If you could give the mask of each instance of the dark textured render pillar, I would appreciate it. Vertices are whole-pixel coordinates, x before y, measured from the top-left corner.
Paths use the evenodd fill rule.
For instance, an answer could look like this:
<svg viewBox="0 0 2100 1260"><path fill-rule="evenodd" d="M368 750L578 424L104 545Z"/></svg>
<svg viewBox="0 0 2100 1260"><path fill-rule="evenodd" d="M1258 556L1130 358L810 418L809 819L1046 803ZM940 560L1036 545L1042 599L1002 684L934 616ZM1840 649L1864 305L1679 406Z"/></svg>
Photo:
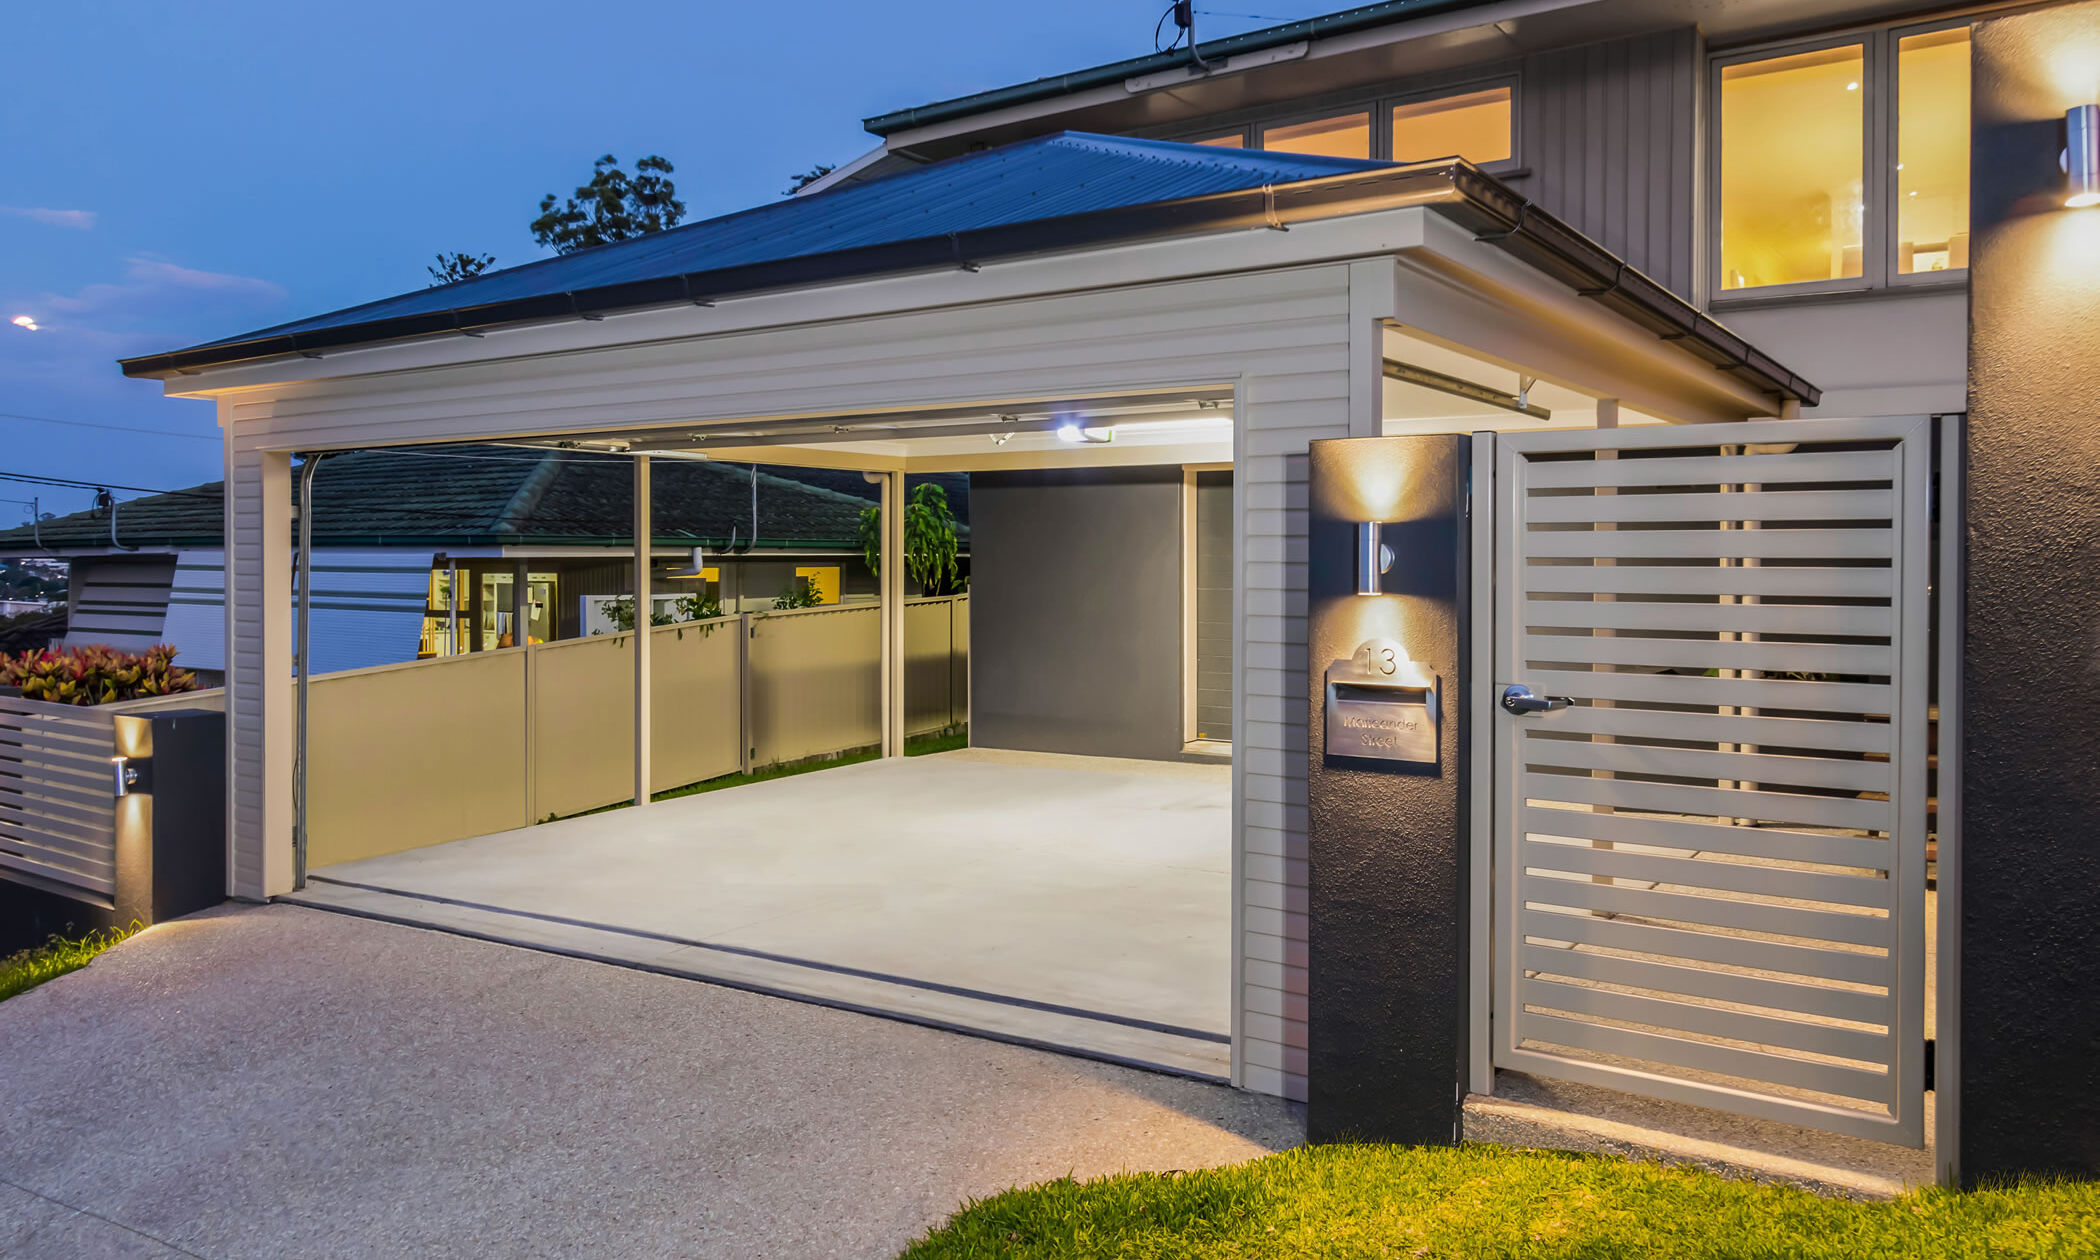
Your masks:
<svg viewBox="0 0 2100 1260"><path fill-rule="evenodd" d="M1469 577L1465 519L1470 437L1440 435L1319 441L1311 444L1309 504L1309 869L1308 1128L1310 1139L1448 1143L1457 1138L1467 1031L1466 779L1460 724L1466 705ZM1348 664L1365 643L1397 646L1419 674L1437 679L1435 732L1392 726L1376 707L1353 710L1343 731L1326 729L1328 675L1351 676ZM1357 593L1360 524L1369 521L1394 557L1375 595ZM1399 752L1406 760L1377 759L1380 751Z"/></svg>
<svg viewBox="0 0 2100 1260"><path fill-rule="evenodd" d="M1969 1184L2030 1170L2100 1176L2100 641L2100 210L2067 208L2059 159L2065 111L2100 95L2100 3L2081 3L1981 21L1974 30L1970 389L1959 1001L1960 1169Z"/></svg>

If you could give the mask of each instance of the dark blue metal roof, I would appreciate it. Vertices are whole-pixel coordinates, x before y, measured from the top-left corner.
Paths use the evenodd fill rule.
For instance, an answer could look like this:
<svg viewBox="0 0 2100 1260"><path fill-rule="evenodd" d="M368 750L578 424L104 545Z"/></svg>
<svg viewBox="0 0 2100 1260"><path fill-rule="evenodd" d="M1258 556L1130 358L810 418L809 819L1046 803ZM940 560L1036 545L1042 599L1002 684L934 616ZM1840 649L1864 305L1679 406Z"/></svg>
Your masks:
<svg viewBox="0 0 2100 1260"><path fill-rule="evenodd" d="M954 158L871 182L850 184L610 245L600 246L200 345L199 350L517 302L645 281L681 277L1114 209L1384 168L1385 163L1065 132Z"/></svg>

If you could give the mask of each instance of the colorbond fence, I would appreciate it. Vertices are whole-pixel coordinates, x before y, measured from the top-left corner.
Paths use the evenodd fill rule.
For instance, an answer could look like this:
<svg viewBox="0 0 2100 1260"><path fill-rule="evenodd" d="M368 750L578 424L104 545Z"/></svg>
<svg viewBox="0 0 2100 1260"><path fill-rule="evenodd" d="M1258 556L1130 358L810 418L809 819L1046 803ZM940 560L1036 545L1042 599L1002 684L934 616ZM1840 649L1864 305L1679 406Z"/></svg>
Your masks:
<svg viewBox="0 0 2100 1260"><path fill-rule="evenodd" d="M627 800L632 794L633 632L315 676L309 746L309 862L314 868L499 831ZM880 743L880 609L860 604L749 615L652 628L652 790L661 791L755 767L849 751ZM920 735L963 723L968 713L968 596L909 601L906 610L907 732ZM223 707L223 692L210 691L130 704L123 709Z"/></svg>

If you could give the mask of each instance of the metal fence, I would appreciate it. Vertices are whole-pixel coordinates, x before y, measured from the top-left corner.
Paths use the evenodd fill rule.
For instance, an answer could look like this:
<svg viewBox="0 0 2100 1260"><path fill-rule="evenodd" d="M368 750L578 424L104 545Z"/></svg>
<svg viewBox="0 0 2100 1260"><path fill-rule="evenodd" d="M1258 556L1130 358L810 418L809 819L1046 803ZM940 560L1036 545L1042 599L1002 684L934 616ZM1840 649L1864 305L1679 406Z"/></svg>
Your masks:
<svg viewBox="0 0 2100 1260"><path fill-rule="evenodd" d="M116 892L116 828L113 759L118 755L115 713L107 709L68 706L0 696L0 868L10 879L54 891L111 900Z"/></svg>

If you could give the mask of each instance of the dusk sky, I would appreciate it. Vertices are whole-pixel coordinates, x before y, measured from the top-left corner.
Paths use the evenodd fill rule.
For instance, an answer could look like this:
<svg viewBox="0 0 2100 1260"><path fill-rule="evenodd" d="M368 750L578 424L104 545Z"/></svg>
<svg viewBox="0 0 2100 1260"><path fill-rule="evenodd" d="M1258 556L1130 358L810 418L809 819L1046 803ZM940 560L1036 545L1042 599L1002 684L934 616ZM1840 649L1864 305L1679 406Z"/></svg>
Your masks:
<svg viewBox="0 0 2100 1260"><path fill-rule="evenodd" d="M369 1L351 8L210 1L195 3L8 4L0 29L0 433L7 434L0 470L168 489L218 479L221 461L210 404L162 398L159 382L124 380L115 359L180 347L424 286L438 251L495 253L499 268L543 256L526 227L545 192L569 193L607 151L628 166L649 152L671 159L690 222L777 198L798 170L850 160L872 146L861 117L1149 51L1164 0L1068 0L1047 4L945 0L742 4L638 0L620 5ZM1318 0L1248 0L1198 20L1206 38L1347 7ZM28 498L57 513L88 507L91 493L0 483L0 524L26 520Z"/></svg>

